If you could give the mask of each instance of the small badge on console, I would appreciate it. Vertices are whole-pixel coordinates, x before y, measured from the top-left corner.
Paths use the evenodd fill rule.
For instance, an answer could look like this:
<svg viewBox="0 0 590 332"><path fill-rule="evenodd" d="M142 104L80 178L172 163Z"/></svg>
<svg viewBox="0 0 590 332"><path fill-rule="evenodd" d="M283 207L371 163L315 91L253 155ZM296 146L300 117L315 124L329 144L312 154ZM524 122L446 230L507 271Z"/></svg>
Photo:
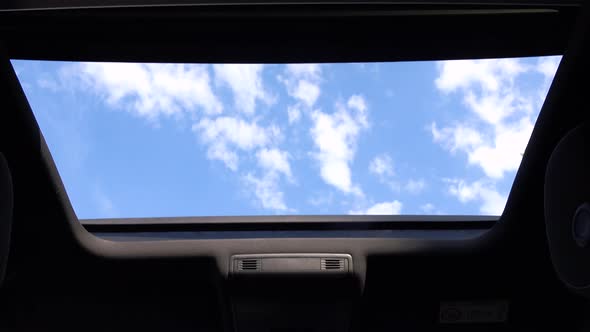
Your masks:
<svg viewBox="0 0 590 332"><path fill-rule="evenodd" d="M442 302L440 305L439 322L445 324L476 323L502 323L507 321L508 311L508 301L473 301L471 302Z"/></svg>

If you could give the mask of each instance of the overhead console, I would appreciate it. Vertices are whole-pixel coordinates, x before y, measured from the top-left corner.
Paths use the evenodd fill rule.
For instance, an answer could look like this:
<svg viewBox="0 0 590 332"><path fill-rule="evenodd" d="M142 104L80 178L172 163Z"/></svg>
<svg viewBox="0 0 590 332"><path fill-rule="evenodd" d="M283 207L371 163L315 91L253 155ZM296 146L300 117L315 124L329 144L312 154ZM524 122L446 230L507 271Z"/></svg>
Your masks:
<svg viewBox="0 0 590 332"><path fill-rule="evenodd" d="M335 274L339 275L353 273L352 255L347 254L256 254L252 255L232 255L230 271L232 275L249 274Z"/></svg>
<svg viewBox="0 0 590 332"><path fill-rule="evenodd" d="M361 294L361 287L354 272L353 259L350 254L300 253L286 253L284 254L257 254L233 255L230 260L230 301L235 330L239 332L250 331L314 331L333 332L348 331L354 314L353 309Z"/></svg>

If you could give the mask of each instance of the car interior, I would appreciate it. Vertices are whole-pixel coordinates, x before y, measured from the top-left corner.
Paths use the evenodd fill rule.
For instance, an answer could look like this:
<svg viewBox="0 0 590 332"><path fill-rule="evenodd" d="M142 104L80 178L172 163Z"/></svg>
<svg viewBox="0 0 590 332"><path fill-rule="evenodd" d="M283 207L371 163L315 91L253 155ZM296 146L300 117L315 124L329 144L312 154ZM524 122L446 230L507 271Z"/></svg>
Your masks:
<svg viewBox="0 0 590 332"><path fill-rule="evenodd" d="M590 8L581 0L535 0L365 1L128 0L17 0L0 2L0 331L261 331L278 332L405 331L590 331L590 141L588 83L590 75ZM563 55L525 152L503 214L499 217L394 215L231 216L78 220L53 159L10 60L14 59L80 61L199 63L325 63L475 59L540 56Z"/></svg>

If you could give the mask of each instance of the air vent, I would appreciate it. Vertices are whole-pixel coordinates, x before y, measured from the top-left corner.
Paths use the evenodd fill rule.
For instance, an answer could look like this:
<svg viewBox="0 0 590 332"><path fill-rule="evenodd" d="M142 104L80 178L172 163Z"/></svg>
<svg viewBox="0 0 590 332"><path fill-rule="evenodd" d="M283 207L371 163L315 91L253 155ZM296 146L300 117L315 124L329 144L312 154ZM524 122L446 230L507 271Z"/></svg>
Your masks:
<svg viewBox="0 0 590 332"><path fill-rule="evenodd" d="M329 275L340 275L353 272L351 255L347 254L321 253L279 253L275 254L255 254L233 255L231 258L230 273L234 274L265 275L276 273L281 274L302 274L319 273Z"/></svg>
<svg viewBox="0 0 590 332"><path fill-rule="evenodd" d="M261 266L261 262L260 259L242 259L238 261L238 271L259 271Z"/></svg>
<svg viewBox="0 0 590 332"><path fill-rule="evenodd" d="M344 259L340 258L322 258L321 261L321 270L327 270L340 271L344 270L344 266L345 264Z"/></svg>

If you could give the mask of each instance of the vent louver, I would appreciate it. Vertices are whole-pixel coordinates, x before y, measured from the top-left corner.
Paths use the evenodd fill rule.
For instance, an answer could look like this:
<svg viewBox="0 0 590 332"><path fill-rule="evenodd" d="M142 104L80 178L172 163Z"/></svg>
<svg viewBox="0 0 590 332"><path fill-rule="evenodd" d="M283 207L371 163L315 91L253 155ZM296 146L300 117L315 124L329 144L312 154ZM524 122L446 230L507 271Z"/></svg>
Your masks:
<svg viewBox="0 0 590 332"><path fill-rule="evenodd" d="M328 270L339 271L344 270L344 259L340 258L325 258L321 259L321 270Z"/></svg>
<svg viewBox="0 0 590 332"><path fill-rule="evenodd" d="M261 262L260 259L242 259L238 261L238 271L259 271L261 266Z"/></svg>
<svg viewBox="0 0 590 332"><path fill-rule="evenodd" d="M256 275L281 274L313 274L318 273L336 276L353 272L351 255L347 254L321 253L289 253L285 254L279 253L274 254L255 254L233 255L231 258L230 273L237 275L244 274L251 276Z"/></svg>

